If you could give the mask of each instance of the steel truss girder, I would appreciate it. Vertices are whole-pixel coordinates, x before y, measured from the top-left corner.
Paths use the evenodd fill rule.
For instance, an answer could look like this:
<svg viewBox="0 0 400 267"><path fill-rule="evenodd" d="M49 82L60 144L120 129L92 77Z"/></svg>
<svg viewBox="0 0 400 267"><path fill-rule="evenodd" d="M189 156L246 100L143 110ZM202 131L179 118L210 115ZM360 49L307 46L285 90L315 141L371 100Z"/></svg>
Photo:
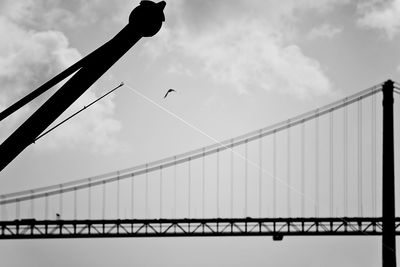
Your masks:
<svg viewBox="0 0 400 267"><path fill-rule="evenodd" d="M144 220L140 219L96 220L44 220L26 219L0 222L0 239L29 239L52 238L88 238L135 237L178 237L211 236L273 236L274 240L280 240L285 236L377 236L382 235L382 218L343 217L342 218L246 218L226 219L222 218L214 219L158 219ZM396 218L396 235L400 234L400 218Z"/></svg>

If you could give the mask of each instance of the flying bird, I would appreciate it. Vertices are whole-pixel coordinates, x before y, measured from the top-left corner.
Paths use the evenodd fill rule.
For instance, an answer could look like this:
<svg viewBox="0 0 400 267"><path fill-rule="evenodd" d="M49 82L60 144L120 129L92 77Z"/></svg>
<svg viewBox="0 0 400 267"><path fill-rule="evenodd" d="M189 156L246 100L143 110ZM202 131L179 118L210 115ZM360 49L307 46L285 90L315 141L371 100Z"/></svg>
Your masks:
<svg viewBox="0 0 400 267"><path fill-rule="evenodd" d="M166 93L164 97L164 100L168 95L168 94L172 92L176 92L177 91L173 89L169 89Z"/></svg>

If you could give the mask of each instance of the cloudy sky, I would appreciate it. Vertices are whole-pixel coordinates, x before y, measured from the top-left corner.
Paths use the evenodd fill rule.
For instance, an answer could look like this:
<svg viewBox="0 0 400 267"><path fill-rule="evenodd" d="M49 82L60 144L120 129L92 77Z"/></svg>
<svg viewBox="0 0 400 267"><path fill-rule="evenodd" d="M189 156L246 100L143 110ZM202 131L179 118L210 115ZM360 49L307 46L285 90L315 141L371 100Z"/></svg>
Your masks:
<svg viewBox="0 0 400 267"><path fill-rule="evenodd" d="M221 140L239 135L304 112L389 79L400 80L400 0L318 0L213 0L169 0L165 11L166 21L158 34L151 38L144 38L134 47L67 111L64 116L82 107L122 81L215 138ZM183 152L212 143L210 139L158 108L125 87L28 148L0 174L0 194L63 182L124 168ZM370 237L352 238L311 238L288 238L278 244L267 238L98 240L18 241L0 242L0 258L10 266L243 266L322 266L377 266L380 262L380 239ZM140 1L112 0L51 0L0 0L0 77L0 108L3 109L107 41L126 25L130 11ZM51 94L54 90L1 123L0 137L2 141ZM174 88L179 92L165 100L161 99L168 88Z"/></svg>

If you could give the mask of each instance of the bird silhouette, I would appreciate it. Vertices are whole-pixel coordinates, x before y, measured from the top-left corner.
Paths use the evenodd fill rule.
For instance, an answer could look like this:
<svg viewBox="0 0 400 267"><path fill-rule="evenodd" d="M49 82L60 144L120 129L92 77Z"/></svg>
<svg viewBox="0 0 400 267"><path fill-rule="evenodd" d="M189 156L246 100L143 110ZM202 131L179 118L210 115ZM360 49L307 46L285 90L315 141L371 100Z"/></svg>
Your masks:
<svg viewBox="0 0 400 267"><path fill-rule="evenodd" d="M173 89L169 89L166 93L164 97L164 100L168 95L168 94L172 92L176 92L177 91Z"/></svg>

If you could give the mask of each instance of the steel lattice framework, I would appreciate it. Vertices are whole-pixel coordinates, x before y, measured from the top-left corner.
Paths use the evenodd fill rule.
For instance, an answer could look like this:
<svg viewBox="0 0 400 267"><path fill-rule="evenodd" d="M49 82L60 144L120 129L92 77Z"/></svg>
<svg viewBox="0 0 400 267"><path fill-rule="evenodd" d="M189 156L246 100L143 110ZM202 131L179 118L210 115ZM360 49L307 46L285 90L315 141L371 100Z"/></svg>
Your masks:
<svg viewBox="0 0 400 267"><path fill-rule="evenodd" d="M213 219L166 219L144 220L133 219L115 220L45 220L39 221L32 219L28 219L0 222L0 239L34 239L57 238L99 238L122 237L183 237L228 236L272 236L274 240L282 240L283 236L382 236L382 218L364 218L358 217L348 218L343 218L245 218L227 219L223 218ZM396 235L400 235L400 218L396 218Z"/></svg>

